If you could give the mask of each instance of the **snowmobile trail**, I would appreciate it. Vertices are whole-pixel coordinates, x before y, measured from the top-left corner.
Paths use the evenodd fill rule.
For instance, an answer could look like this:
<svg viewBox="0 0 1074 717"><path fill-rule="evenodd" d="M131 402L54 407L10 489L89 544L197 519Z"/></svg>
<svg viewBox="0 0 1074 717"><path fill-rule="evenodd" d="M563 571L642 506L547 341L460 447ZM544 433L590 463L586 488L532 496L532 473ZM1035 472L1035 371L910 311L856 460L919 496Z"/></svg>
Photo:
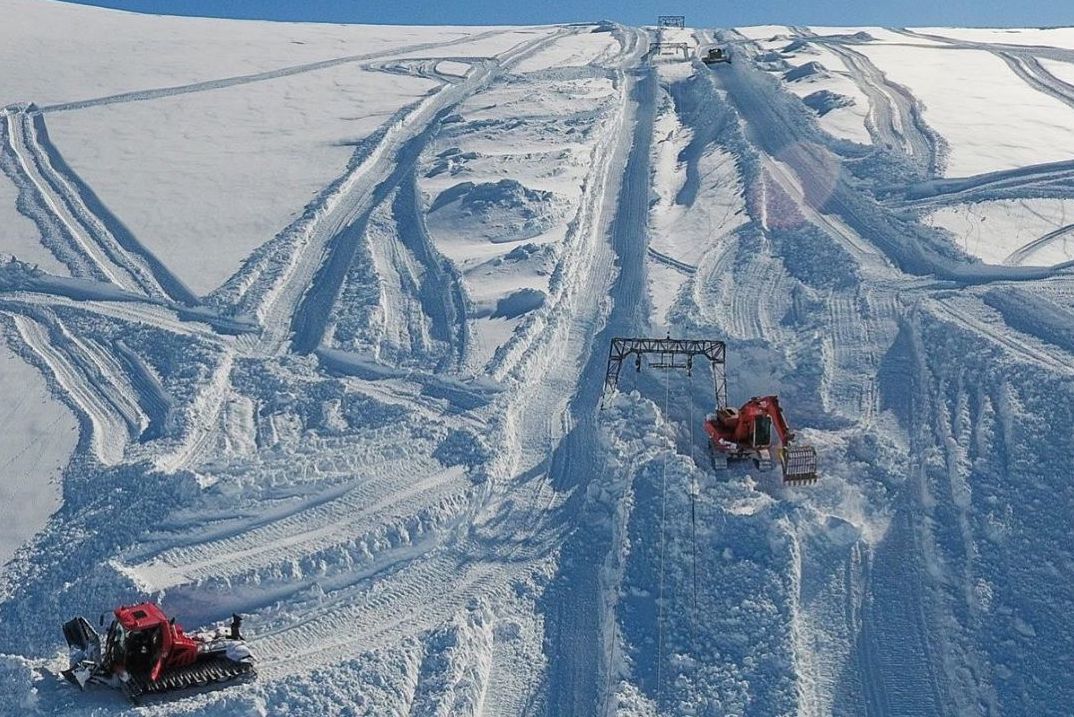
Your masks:
<svg viewBox="0 0 1074 717"><path fill-rule="evenodd" d="M837 55L849 70L855 82L869 99L870 113L869 129L877 145L898 148L913 160L927 177L936 176L942 173L942 139L925 124L922 118L920 102L904 87L889 80L866 55L853 49L836 37L819 36L807 30L795 30L799 38L822 45Z"/></svg>
<svg viewBox="0 0 1074 717"><path fill-rule="evenodd" d="M1033 254L1049 245L1057 240L1063 239L1074 232L1074 224L1067 224L1048 233L1016 250L1006 257L1002 262L1006 265L1022 265L1029 261Z"/></svg>
<svg viewBox="0 0 1074 717"><path fill-rule="evenodd" d="M76 358L66 350L53 343L48 328L37 321L21 314L10 314L21 338L45 363L59 387L70 399L79 413L89 424L89 439L95 457L106 465L115 465L123 459L128 435L128 424L126 418L104 397L94 378L87 376L84 368Z"/></svg>
<svg viewBox="0 0 1074 717"><path fill-rule="evenodd" d="M438 49L471 42L503 34L504 30L497 29L471 35L467 35L450 41L407 45L371 53L352 55L275 69L267 71L176 86L132 91L103 97L48 105L36 108L37 112L45 113L69 111L104 105L146 100L204 91L217 90L240 85L270 80L346 64L358 63L384 57Z"/></svg>
<svg viewBox="0 0 1074 717"><path fill-rule="evenodd" d="M257 308L265 327L258 353L272 356L280 351L305 296L311 292L316 297L322 291L333 299L338 293L338 282L342 280L342 269L328 271L321 276L330 280L326 289L318 290L314 278L331 253L325 253L334 238L374 207L378 196L386 196L392 184L386 181L396 172L405 171L406 161L399 162L400 154L409 149L415 159L422 142L414 139L426 131L440 114L489 83L501 70L555 39L562 30L549 37L545 35L523 43L501 56L474 69L463 82L444 86L424 100L405 117L392 124L367 158L338 180L328 189L316 214L289 233L295 235L290 256L281 259L286 263ZM313 327L308 337L303 333L303 348L311 344L318 331ZM338 242L336 246L347 246L346 242Z"/></svg>
<svg viewBox="0 0 1074 717"><path fill-rule="evenodd" d="M13 111L9 109L3 114L7 126L6 137L10 148L16 158L23 175L31 184L47 210L60 224L65 233L75 244L77 253L88 258L92 265L92 272L121 288L134 292L141 292L141 287L123 268L115 266L105 251L77 218L66 201L69 197L58 193L71 188L61 180L50 181L45 174L51 167L41 150L35 150L33 125L25 111ZM76 274L81 273L78 267L71 267Z"/></svg>

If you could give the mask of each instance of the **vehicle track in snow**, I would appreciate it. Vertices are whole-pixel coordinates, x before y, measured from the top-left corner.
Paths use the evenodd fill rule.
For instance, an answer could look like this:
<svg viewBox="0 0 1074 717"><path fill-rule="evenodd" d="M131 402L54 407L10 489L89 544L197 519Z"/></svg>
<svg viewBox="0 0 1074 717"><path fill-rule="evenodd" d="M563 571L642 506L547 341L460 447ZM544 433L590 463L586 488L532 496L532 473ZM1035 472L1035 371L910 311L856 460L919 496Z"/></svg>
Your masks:
<svg viewBox="0 0 1074 717"><path fill-rule="evenodd" d="M905 36L909 39L928 40L929 44L920 44L915 46L934 49L946 47L950 49L972 49L983 50L995 53L1004 52L1066 62L1074 62L1074 49L1049 46L978 42L969 40L965 40L903 28L890 28L895 32Z"/></svg>
<svg viewBox="0 0 1074 717"><path fill-rule="evenodd" d="M236 356L234 352L225 350L207 383L198 390L190 410L190 428L178 446L165 455L158 456L154 462L156 469L165 473L173 473L182 469L189 468L205 456L219 438L220 421Z"/></svg>
<svg viewBox="0 0 1074 717"><path fill-rule="evenodd" d="M653 117L659 80L652 68L638 68L646 33L619 28L620 55L604 58L619 94L596 139L579 206L561 246L547 300L487 367L501 385L474 409L423 392L429 377L403 371L338 380L343 390L382 404L360 414L357 423L374 418L386 404L404 413L380 428L303 415L296 406L329 379L327 365L288 354L288 331L338 302L340 283L362 233L353 218L377 215L396 225L391 247L377 246L377 272L419 275L439 261L421 228L421 196L413 186L419 139L453 105L443 99L410 109L346 201L354 203L323 228L323 245L300 248L296 268L248 305L270 307L266 336L230 339L157 304L21 292L4 295L2 309L92 427L91 442L163 420L162 398L149 371L132 367L67 312L54 324L49 306L83 309L88 319L143 323L182 338L211 344L220 361L198 388L183 440L155 458L157 468L181 473L106 483L137 494L143 483L192 481L188 469L204 483L180 496L188 503L135 537L126 553L68 587L69 574L39 581L64 608L88 585L99 595L157 589L195 623L224 618L231 609L249 611L249 632L261 660L261 684L233 695L240 709L292 679L316 705L318 681L364 699L395 678L410 692L409 709L448 708L436 690L455 690L457 674L469 673L478 688L473 712L593 714L615 710L619 679L632 680L652 703L661 692L643 677L661 656L651 647L620 663L613 588L652 589L603 574L615 537L591 499L608 471L597 422L607 338L650 329L646 266L651 258L684 273L689 286L676 306L690 330L717 328L763 368L764 378L824 404L805 421L833 461L847 455L854 475L825 476L814 495L790 493L759 481L757 491L775 497L774 519L856 541L828 562L814 558L812 582L800 583L789 607L750 593L740 610L775 609L777 629L791 629L800 684L799 711L824 713L826 685L859 683L860 691L831 711L875 715L969 711L976 684L987 712L987 665L973 654L962 655L958 603L937 593L962 591L973 567L969 511L945 512L948 492L956 495L966 439L955 415L966 410L962 387L934 399L935 388L880 371L899 325L916 341L909 363L937 350L920 337L913 315L963 331L1034 371L1070 381L1070 356L1060 343L1016 331L980 307L981 291L957 285L996 281L997 293L1038 274L958 274L938 259L894 242L901 232L914 240L914 222L830 179L841 162L749 69L732 70L700 90L711 103L734 102L759 149L755 191L773 195L751 205L752 221L686 265L648 248ZM788 271L810 248L774 246L778 188L809 223L845 250L861 276L849 285L807 285ZM878 546L853 537L854 527L813 523L840 481L895 495L893 526ZM912 394L921 424L944 429L913 436L914 473L907 480L871 452L892 424L882 391ZM388 301L424 315L407 330L465 333L465 316L452 318L438 300L466 305L458 277L445 275L427 296L416 279ZM451 429L496 443L487 476L466 476L462 466L441 464L438 441ZM458 634L459 615L487 608L500 632L477 648ZM849 658L799 632L807 621L823 622L834 605ZM418 658L413 674L363 673L368 661L402 651ZM1070 167L967 180L969 187L1063 178ZM519 604L544 590L532 635L513 621ZM709 667L684 640L665 663ZM921 477L939 455L953 477L937 486ZM867 498L849 489L831 511L856 510ZM777 572L785 563L764 563L766 541L744 561ZM1069 296L1067 273L1047 272L1058 296ZM455 353L443 371L465 361L465 339L450 338ZM844 580L845 592L816 595L831 575ZM95 445L113 464L125 458L122 448ZM938 535L947 519L962 538L948 544ZM315 349L326 332L322 323L302 339ZM244 371L264 379L265 394L256 396ZM759 681L746 686L756 695L771 686ZM783 675L788 666L777 653L773 669ZM197 697L176 709L201 709ZM328 399L310 410L331 413ZM39 599L30 594L12 615ZM910 376L931 373L922 362ZM690 202L707 199L695 186ZM920 276L899 271L906 261Z"/></svg>
<svg viewBox="0 0 1074 717"><path fill-rule="evenodd" d="M1068 224L1058 228L1023 246L1008 255L1002 262L1006 265L1023 265L1036 253L1057 240L1063 240L1074 232L1074 224Z"/></svg>
<svg viewBox="0 0 1074 717"><path fill-rule="evenodd" d="M364 241L370 218L380 205L394 195L392 211L397 237L423 269L422 281L416 296L424 314L429 317L431 335L455 350L440 362L439 370L449 370L462 364L466 345L466 300L461 287L461 279L434 247L426 231L416 183L415 166L421 153L447 113L452 110L453 105L441 110L423 131L402 146L396 157L393 171L373 189L365 211L355 219L328 244L324 261L295 311L292 323L292 350L300 354L313 353L321 343L330 317L331 308L339 296L359 243Z"/></svg>
<svg viewBox="0 0 1074 717"><path fill-rule="evenodd" d="M656 113L657 77L650 67L639 68L631 86L634 110L631 145L618 184L617 199L608 230L618 272L610 291L612 303L603 326L587 346L587 360L567 410L571 417L570 430L562 437L550 458L549 481L556 490L572 495L559 511L567 521L569 532L565 535L558 577L543 600L549 673L541 699L548 714L597 714L611 702L609 681L615 668L605 647L611 637L605 634L608 617L603 614L602 579L595 566L602 565L612 547L609 529L596 518L587 516L586 486L606 470L605 459L592 449L598 445L596 416L603 387L605 348L610 337L645 330L645 264L647 252L650 150Z"/></svg>
<svg viewBox="0 0 1074 717"><path fill-rule="evenodd" d="M893 268L863 272L861 285L854 292L836 291L812 296L809 311L783 314L776 332L781 351L793 350L794 333L814 330L825 339L820 393L829 397L829 409L852 419L854 433L883 435L890 430L879 409L894 410L909 434L909 478L895 472L890 477L898 487L891 523L879 543L868 545L860 593L845 595L850 625L855 624L851 663L842 669L835 712L874 714L928 714L999 710L991 675L996 657L987 635L994 617L981 612L974 596L981 584L976 552L990 549L980 535L979 502L970 507L970 495L983 488L972 483L989 478L973 451L990 455L992 438L966 437L966 425L978 425L965 415L975 410L987 414L971 397L953 395L953 384L972 381L974 361L962 353L980 353L986 366L1001 356L1020 366L1017 371L994 369L1003 380L1019 383L1016 393L1033 395L1038 373L1067 382L1072 371L1061 334L1051 326L1026 327L1034 333L1026 335L982 305L980 290L938 291L936 278L958 278L948 271L919 272L909 268L876 237L899 226L912 233L903 216L874 211L837 186L826 203L802 214L830 235L839 233L817 215L833 215L862 240L875 243L896 260ZM739 108L754 143L804 181L821 176L824 162L807 171L809 153L777 153L776 146L809 141L809 137L786 138L764 118L767 112L749 99L750 92L770 85L741 73L721 72L729 97ZM1070 168L1064 162L968 178L931 180L913 186L924 198L1003 185L1019 192L1038 182L1061 181ZM1067 286L1070 277L1061 269L1047 274L1017 276L1024 286ZM820 604L795 608L809 611L804 618L824 625L825 614ZM818 196L807 190L789 194L799 206ZM1014 287L997 281L997 293ZM744 271L725 259L726 270ZM941 380L938 365L951 367ZM714 281L711 274L702 273L700 281ZM985 416L1001 424L1010 418ZM803 675L803 685L811 685L812 676ZM862 255L851 252L860 267ZM1005 384L997 392L1013 390Z"/></svg>
<svg viewBox="0 0 1074 717"><path fill-rule="evenodd" d="M90 268L76 264L70 267L76 275L87 272L99 276L124 289L158 300L165 299L192 306L199 303L198 298L129 231L67 163L50 139L42 116L34 114L31 106L8 107L3 113L7 126L5 134L22 176L13 178L17 184L29 183L34 189L28 195L39 198L41 206L24 210L32 216L38 211L49 212L62 228L66 240L73 243L69 251L57 251L59 259L81 254L91 262ZM51 236L53 243L64 240Z"/></svg>
<svg viewBox="0 0 1074 717"><path fill-rule="evenodd" d="M750 165L749 154L757 152L757 196L748 204L755 224L767 237L791 227L812 224L845 249L860 275L853 281L809 285L818 275L801 275L794 263L808 260L807 233L793 247L745 244L740 255L724 249L717 258L719 269L700 273L693 301L711 324L764 345L774 366L785 360L793 367L787 394L818 400L809 420L828 427L848 425L855 435L883 435L884 377L881 369L906 307L898 299L928 291L935 277L925 282L908 273L886 245L875 241L876 234L897 230L903 220L858 203L857 190L831 179L839 174L839 160L767 91L773 86L747 66L713 73L744 121L748 146L738 161ZM909 547L890 533L879 552L880 568L872 568L875 547L865 542L830 555L805 549L796 572L810 574L813 587L798 585L796 597L788 605L796 663L803 672L796 676L798 709L804 713L842 712L884 715L888 705L906 705L908 714L932 714L955 699L936 669L944 655L933 643L947 639L936 626L943 623L931 598L932 581L922 566L924 546ZM813 522L843 514L840 507L821 508L824 517L791 513L791 519L805 535L814 534ZM780 272L773 265L772 248L786 268L782 288L763 293L749 292L749 285L767 286ZM826 504L825 492L848 478L834 465L815 501L819 507ZM856 550L864 550L870 567L859 579L855 561ZM742 286L714 295L720 286L739 283L723 274L741 275ZM863 532L870 524L858 514L846 518ZM911 660L913 668L889 675L894 665ZM728 310L703 312L704 303L727 306ZM837 575L847 576L841 588L828 583ZM815 538L824 545L829 530L821 528ZM774 302L767 294L778 294L791 301ZM896 610L886 608L890 600L902 601ZM826 271L833 277L842 271L831 265ZM801 216L786 208L788 198ZM738 292L749 298L736 304ZM803 280L810 286L791 288ZM894 471L888 480L902 480ZM898 647L889 645L900 634Z"/></svg>
<svg viewBox="0 0 1074 717"><path fill-rule="evenodd" d="M992 51L1009 66L1012 71L1031 87L1060 101L1074 109L1074 86L1058 78L1043 67L1037 58L1031 55L996 50Z"/></svg>
<svg viewBox="0 0 1074 717"><path fill-rule="evenodd" d="M335 237L362 220L388 192L390 179L395 173L405 171L406 160L415 161L420 147L419 138L443 112L493 80L500 71L551 41L565 31L559 31L527 41L479 67L475 67L464 81L444 86L422 101L405 116L394 121L366 158L323 192L317 210L285 233L294 237L290 247L284 249L291 254L282 258L283 266L257 308L265 327L258 353L271 356L282 349L294 321L304 322L302 315L328 310L318 299L334 300L345 272L335 268L332 248L339 250L350 246L345 241L334 242ZM316 279L318 274L327 283L319 289ZM310 337L303 342L302 347L314 342ZM336 259L343 270L347 262ZM303 303L308 294L311 302Z"/></svg>
<svg viewBox="0 0 1074 717"><path fill-rule="evenodd" d="M424 270L423 281L418 295L424 315L432 320L430 330L432 337L444 343L453 350L440 360L438 370L443 371L457 370L465 365L469 340L467 317L469 304L461 275L451 262L440 253L429 235L425 219L425 211L418 186L415 161L409 168L408 176L401 181L393 206L393 211L399 239Z"/></svg>
<svg viewBox="0 0 1074 717"><path fill-rule="evenodd" d="M351 55L285 67L266 71L175 86L131 91L102 97L41 106L36 111L46 113L75 110L104 105L148 100L184 94L214 90L289 76L352 63L359 63L380 58L438 49L468 43L503 34L509 30L496 29L443 42L422 43L397 47L370 53Z"/></svg>
<svg viewBox="0 0 1074 717"><path fill-rule="evenodd" d="M270 501L266 512L251 504L252 515L209 520L209 529L188 537L183 515L147 538L147 550L131 555L123 570L148 586L170 584L169 599L189 608L184 613L208 619L220 617L197 601L210 591L234 588L230 604L250 609L264 678L273 680L401 642L403 635L420 637L477 600L503 605L515 600L513 583L555 552L558 534L545 531L555 493L540 468L558 439L556 402L519 405L525 398L555 396L564 402L581 368L562 353L588 351L592 341L588 329L601 315L605 293L588 279L596 261L598 277L608 276L610 257L604 235L624 137L630 139L613 117L600 144L562 265L560 291L548 304L549 320L540 324L523 351L543 368L536 371L504 366L513 395L497 401L496 412L510 409L521 424L505 437L523 442L522 448L511 448L526 468L508 469L501 487L482 486L409 455L375 468L347 456L350 437L341 437L334 448L322 447L316 460L339 461L339 473L321 476L343 481L311 501ZM223 414L236 389L231 378L237 360L275 361L275 354L243 339L228 351L199 392L191 412L192 431L175 451L156 460L163 472L198 467L227 482L227 472L205 460L221 439ZM332 562L350 548L340 545L350 539L366 540L373 559L362 561L356 544L352 561ZM480 430L481 410L445 420L450 425ZM323 575L305 561L328 555L329 571ZM436 409L431 401L410 412L424 416ZM376 392L382 381L357 382ZM370 483L360 476L366 468L376 474ZM429 477L415 484L414 471ZM618 61L630 65L635 51ZM279 459L291 464L296 458L285 454ZM275 600L290 599L290 607Z"/></svg>
<svg viewBox="0 0 1074 717"><path fill-rule="evenodd" d="M1070 376L1074 375L1074 367L1068 354L1061 354L1036 339L1031 339L1015 330L1003 321L988 321L973 309L980 305L976 301L968 304L949 298L942 301L930 301L928 306L939 318L951 320L960 325L1002 347L1022 361L1041 366L1052 374Z"/></svg>
<svg viewBox="0 0 1074 717"><path fill-rule="evenodd" d="M433 461L389 460L377 465L355 465L349 483L329 490L322 499L285 514L274 511L270 517L229 522L226 535L159 551L150 561L133 565L130 572L143 575L152 590L168 589L173 599L189 587L200 595L207 591L242 591L245 604L230 609L249 611L279 600L282 592L294 594L309 587L314 580L324 588L353 580L349 573L368 571L372 564L396 553L412 554L417 545L438 533L448 531L467 510L470 485L461 468L445 469ZM312 566L308 581L293 571L292 565ZM335 560L330 568L316 569L319 561ZM416 472L425 476L415 481L411 476ZM216 608L223 616L227 612L220 604Z"/></svg>
<svg viewBox="0 0 1074 717"><path fill-rule="evenodd" d="M89 431L88 442L95 457L104 465L115 465L123 459L127 443L131 439L128 421L130 416L124 412L129 406L117 406L106 397L106 388L101 385L107 379L99 374L93 375L93 361L79 352L78 347L66 341L70 338L56 322L52 328L22 313L10 313L11 317L23 342L44 362L52 376L56 389L65 395L88 424ZM118 393L118 399L124 397L122 382L113 382L112 391Z"/></svg>
<svg viewBox="0 0 1074 717"><path fill-rule="evenodd" d="M618 156L619 130L613 131L604 144L587 187L568 252L560 264L571 277L563 276L562 296L554 296L547 306L550 320L539 327L547 341L529 343L527 350L536 365L518 375L518 392L509 399L521 424L511 433L521 442L511 462L521 474L500 486L493 486L474 521L480 528L432 550L429 554L408 561L330 595L323 609L266 634L265 650L281 656L270 670L290 670L285 658L293 648L318 663L397 639L401 623L410 635L428 628L481 595L491 604L507 601L512 581L552 554L558 545L557 532L547 530L549 519L555 525L561 519L549 517L548 505L553 496L542 466L557 438L553 426L557 402L543 403L530 394L555 393L574 383L578 368L569 361L548 362L547 355L562 354L565 340L571 353L593 345L577 322L592 322L600 309L602 291L586 284L594 255L603 257L602 241L609 183L614 181L614 158ZM322 644L312 648L307 635L325 636ZM343 628L349 637L343 641L338 636ZM578 302L583 300L586 311L579 311ZM621 61L630 62L633 52ZM430 592L440 597L430 601Z"/></svg>
<svg viewBox="0 0 1074 717"><path fill-rule="evenodd" d="M795 28L795 35L805 41L816 43L830 50L844 62L856 84L869 99L868 127L876 145L897 148L913 160L926 177L942 175L945 150L943 139L926 124L922 116L921 104L907 88L892 81L864 54L849 47L839 36L829 37L819 36L806 28Z"/></svg>
<svg viewBox="0 0 1074 717"><path fill-rule="evenodd" d="M66 240L72 242L71 253L57 256L62 260L74 254L88 259L89 266L68 264L75 275L88 274L100 277L128 291L141 292L143 287L123 268L115 265L105 248L100 243L100 237L92 233L95 227L87 228L83 222L89 214L81 204L70 204L75 194L68 183L58 176L36 138L35 127L24 108L7 108L3 115L7 128L5 134L10 149L17 161L21 176L33 189L35 195L42 203L42 209L52 216L58 224ZM62 240L51 236L53 242Z"/></svg>
<svg viewBox="0 0 1074 717"><path fill-rule="evenodd" d="M885 200L885 205L893 208L938 206L997 198L1023 198L1055 195L1062 196L1071 194L1070 183L1074 181L1074 161L1062 161L1031 165L962 177L937 178L905 185L882 187L878 191Z"/></svg>
<svg viewBox="0 0 1074 717"><path fill-rule="evenodd" d="M378 206L371 216L373 224L364 238L369 252L369 266L366 274L359 275L352 264L352 272L346 279L347 283L377 284L378 294L369 300L381 312L381 320L372 329L374 337L366 340L376 345L378 356L395 355L397 351L404 357L413 359L431 357L437 353L443 353L433 339L430 315L424 307L422 284L424 265L411 252L401 239L399 222L395 218L396 199ZM336 322L332 343L341 346L346 341L339 334L343 317L333 317ZM445 360L442 355L437 362Z"/></svg>
<svg viewBox="0 0 1074 717"><path fill-rule="evenodd" d="M240 273L251 273L253 278L233 277L228 283L241 283L252 296L240 299L238 304L252 307L262 322L261 336L255 341L236 342L232 351L226 352L211 381L201 389L195 403L194 429L174 452L155 461L158 468L169 473L190 466L213 445L234 359L239 355L267 360L284 352L292 332L301 342L296 349L315 348L320 341L329 312L354 252L352 229L369 218L380 192L387 196L388 180L406 166L404 153L408 146L416 159L413 142L430 128L443 111L493 80L500 67L507 67L567 32L561 29L521 43L471 72L464 82L444 86L405 113L392 119L368 155L325 189L297 222L280 234L277 250L251 260Z"/></svg>
<svg viewBox="0 0 1074 717"><path fill-rule="evenodd" d="M860 260L867 254L879 253L902 273L921 276L929 275L967 285L986 283L999 280L1030 281L1054 275L1057 270L1034 267L1013 267L966 263L955 256L946 239L934 231L895 214L863 192L857 191L840 176L840 160L816 137L814 128L800 121L800 107L791 104L792 99L779 91L749 62L739 62L726 66L726 71L715 75L746 122L748 137L755 146L770 158L767 166L771 174L792 197L809 220L841 243ZM874 259L863 265L880 276L891 272Z"/></svg>
<svg viewBox="0 0 1074 717"><path fill-rule="evenodd" d="M662 253L649 246L648 253L651 258L686 275L694 275L697 271L697 267L673 258L667 254Z"/></svg>

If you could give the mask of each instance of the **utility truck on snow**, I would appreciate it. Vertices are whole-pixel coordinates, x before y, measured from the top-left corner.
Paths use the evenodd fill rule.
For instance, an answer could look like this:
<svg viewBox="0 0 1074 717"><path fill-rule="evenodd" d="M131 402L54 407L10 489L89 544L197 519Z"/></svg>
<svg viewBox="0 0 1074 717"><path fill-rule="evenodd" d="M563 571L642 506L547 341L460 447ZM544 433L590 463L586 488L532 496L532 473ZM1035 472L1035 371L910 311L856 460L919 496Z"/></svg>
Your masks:
<svg viewBox="0 0 1074 717"><path fill-rule="evenodd" d="M713 47L708 49L707 53L703 55L701 59L704 64L709 65L724 63L731 63L731 59L729 53L724 49L720 47Z"/></svg>
<svg viewBox="0 0 1074 717"><path fill-rule="evenodd" d="M70 651L70 667L62 673L65 678L82 689L91 683L104 684L121 689L133 703L138 704L144 695L192 687L199 687L255 676L254 657L240 633L241 617L234 614L229 628L219 627L209 631L188 634L152 602L116 608L103 644L100 635L84 617L77 617L64 624L63 631Z"/></svg>

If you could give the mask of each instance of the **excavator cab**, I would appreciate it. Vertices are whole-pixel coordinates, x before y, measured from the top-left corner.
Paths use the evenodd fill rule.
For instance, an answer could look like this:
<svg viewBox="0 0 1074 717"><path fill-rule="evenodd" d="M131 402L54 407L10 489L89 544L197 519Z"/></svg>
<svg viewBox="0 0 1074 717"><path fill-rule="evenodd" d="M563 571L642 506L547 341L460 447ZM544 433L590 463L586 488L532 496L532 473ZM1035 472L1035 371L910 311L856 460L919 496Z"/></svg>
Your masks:
<svg viewBox="0 0 1074 717"><path fill-rule="evenodd" d="M754 419L753 428L752 444L754 448L761 449L771 446L772 423L771 418L767 416L759 416Z"/></svg>

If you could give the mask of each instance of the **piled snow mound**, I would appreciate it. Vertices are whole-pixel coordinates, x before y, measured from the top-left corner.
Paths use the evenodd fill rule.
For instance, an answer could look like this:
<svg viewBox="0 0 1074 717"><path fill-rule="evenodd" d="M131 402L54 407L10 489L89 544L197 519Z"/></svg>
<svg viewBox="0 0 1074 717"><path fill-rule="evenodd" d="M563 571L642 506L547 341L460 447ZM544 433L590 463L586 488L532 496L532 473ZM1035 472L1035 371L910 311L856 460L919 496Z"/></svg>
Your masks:
<svg viewBox="0 0 1074 717"><path fill-rule="evenodd" d="M458 147L453 147L442 152L437 155L437 160L425 175L429 179L442 173L447 172L453 176L459 173L463 168L467 161L477 160L478 156L477 152L462 152Z"/></svg>
<svg viewBox="0 0 1074 717"><path fill-rule="evenodd" d="M589 484L589 500L607 510L617 546L602 570L605 603L614 622L607 627L617 657L612 698L619 715L662 714L670 703L681 708L675 714L745 714L753 706L758 714L786 714L793 711L792 647L784 628L793 618L795 595L787 575L796 545L782 506L760 489L751 477L736 475L717 481L674 447L675 426L654 402L634 393L615 395L601 415L600 437L610 459L606 480ZM696 531L685 518L696 510ZM692 559L696 554L703 568L694 573Z"/></svg>
<svg viewBox="0 0 1074 717"><path fill-rule="evenodd" d="M36 711L37 695L37 689L34 684L36 677L31 664L28 660L18 656L0 654L0 693L3 697L0 707L11 708L12 712L3 714L23 714Z"/></svg>
<svg viewBox="0 0 1074 717"><path fill-rule="evenodd" d="M839 108L852 106L856 103L853 98L824 89L810 94L802 98L802 102L807 106L814 110L819 116L823 116L829 112Z"/></svg>
<svg viewBox="0 0 1074 717"><path fill-rule="evenodd" d="M825 67L818 62L811 61L794 68L783 75L785 81L792 82L800 80L817 79L826 78L830 76Z"/></svg>
<svg viewBox="0 0 1074 717"><path fill-rule="evenodd" d="M794 55L785 55L775 51L769 51L758 54L755 59L759 66L768 71L781 72L787 71L790 65L786 58Z"/></svg>
<svg viewBox="0 0 1074 717"><path fill-rule="evenodd" d="M505 243L533 238L547 231L561 219L555 196L551 191L530 189L513 179L503 179L493 183L462 182L440 193L430 208L429 225L445 224L474 235L482 236L495 243Z"/></svg>

